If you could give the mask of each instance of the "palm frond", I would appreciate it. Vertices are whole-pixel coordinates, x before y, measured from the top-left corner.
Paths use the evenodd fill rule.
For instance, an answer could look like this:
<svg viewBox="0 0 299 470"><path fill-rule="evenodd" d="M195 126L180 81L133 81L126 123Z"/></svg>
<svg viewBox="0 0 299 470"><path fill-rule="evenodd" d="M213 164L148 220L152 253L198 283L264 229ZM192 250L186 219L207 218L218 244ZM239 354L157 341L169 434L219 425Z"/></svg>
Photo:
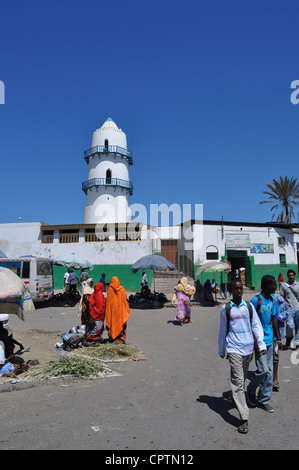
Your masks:
<svg viewBox="0 0 299 470"><path fill-rule="evenodd" d="M272 183L267 183L266 186L268 190L262 193L268 196L268 200L260 201L260 204L275 203L271 208L271 212L274 211L274 212L281 208L281 210L276 217L277 222L286 223L291 223L292 217L294 217L294 207L292 206L299 204L299 183L297 182L297 178L293 177L289 178L286 176L284 177L280 176L278 180L273 179ZM273 214L272 221L274 220L275 214Z"/></svg>

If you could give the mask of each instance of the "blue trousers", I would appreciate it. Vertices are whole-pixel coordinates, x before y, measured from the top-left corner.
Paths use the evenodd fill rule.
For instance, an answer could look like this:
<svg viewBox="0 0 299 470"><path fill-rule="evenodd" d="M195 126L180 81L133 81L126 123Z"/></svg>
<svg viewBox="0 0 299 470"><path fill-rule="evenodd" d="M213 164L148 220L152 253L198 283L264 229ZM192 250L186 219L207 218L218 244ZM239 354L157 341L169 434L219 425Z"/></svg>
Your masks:
<svg viewBox="0 0 299 470"><path fill-rule="evenodd" d="M295 340L294 340L296 345L299 345L299 311L289 311L289 314L287 319L286 332L286 337L289 341L293 339L294 335L293 334L293 330L295 330Z"/></svg>
<svg viewBox="0 0 299 470"><path fill-rule="evenodd" d="M265 355L262 355L258 353L255 353L255 360L257 368L254 377L248 386L248 392L255 396L258 388L257 401L262 404L267 404L270 399L272 395L273 385L273 344L267 347L267 351Z"/></svg>

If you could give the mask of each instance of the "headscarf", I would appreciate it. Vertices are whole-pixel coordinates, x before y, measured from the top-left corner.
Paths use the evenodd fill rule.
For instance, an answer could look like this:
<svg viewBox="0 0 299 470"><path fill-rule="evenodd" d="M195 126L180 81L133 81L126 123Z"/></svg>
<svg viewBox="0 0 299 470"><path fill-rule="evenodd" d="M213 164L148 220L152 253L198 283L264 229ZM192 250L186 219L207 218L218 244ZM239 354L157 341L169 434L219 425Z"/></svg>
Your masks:
<svg viewBox="0 0 299 470"><path fill-rule="evenodd" d="M82 312L82 307L84 296L85 295L89 295L93 294L94 290L90 285L91 281L94 279L90 278L86 281L86 283L84 287L83 292L80 299L79 307L78 316L80 316Z"/></svg>
<svg viewBox="0 0 299 470"><path fill-rule="evenodd" d="M104 322L105 316L105 307L106 301L103 293L104 291L104 285L100 282L99 282L94 286L94 291L90 297L90 314L93 319L97 321L101 321Z"/></svg>
<svg viewBox="0 0 299 470"><path fill-rule="evenodd" d="M85 287L84 285L83 295L89 294L91 295L94 291L94 287L93 289L90 285L90 283L94 281L92 280L94 279L90 278L86 281Z"/></svg>
<svg viewBox="0 0 299 470"><path fill-rule="evenodd" d="M184 278L181 278L178 284L174 287L175 291L183 292L186 295L190 296L194 294L196 290L194 286L193 287L188 284L188 280L186 277L182 277Z"/></svg>
<svg viewBox="0 0 299 470"><path fill-rule="evenodd" d="M108 288L107 294L106 305L106 326L110 336L114 340L120 334L122 330L124 325L127 321L130 316L130 311L128 303L125 289L120 283L118 278L115 276L112 278Z"/></svg>

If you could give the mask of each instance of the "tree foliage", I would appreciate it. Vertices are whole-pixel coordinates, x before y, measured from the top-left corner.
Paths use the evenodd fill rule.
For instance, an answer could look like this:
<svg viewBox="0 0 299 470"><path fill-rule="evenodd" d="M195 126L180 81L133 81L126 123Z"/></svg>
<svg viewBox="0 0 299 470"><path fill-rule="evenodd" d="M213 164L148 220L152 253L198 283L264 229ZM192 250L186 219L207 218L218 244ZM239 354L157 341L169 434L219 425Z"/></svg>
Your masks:
<svg viewBox="0 0 299 470"><path fill-rule="evenodd" d="M297 182L297 178L291 177L293 178L284 177L280 176L278 180L273 179L272 183L266 184L268 191L263 191L263 195L264 194L268 196L268 200L262 201L259 203L262 204L268 203L273 204L270 211L274 211L271 221L274 221L276 216L276 222L288 224L292 222L292 217L294 217L294 206L299 203L299 183Z"/></svg>

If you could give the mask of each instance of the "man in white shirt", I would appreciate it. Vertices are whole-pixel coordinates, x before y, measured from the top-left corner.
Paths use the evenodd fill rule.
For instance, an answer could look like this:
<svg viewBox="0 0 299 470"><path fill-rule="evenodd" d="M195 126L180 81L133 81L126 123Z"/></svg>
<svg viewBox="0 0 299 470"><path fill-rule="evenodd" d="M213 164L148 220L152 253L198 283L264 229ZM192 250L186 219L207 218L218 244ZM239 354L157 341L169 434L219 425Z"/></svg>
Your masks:
<svg viewBox="0 0 299 470"><path fill-rule="evenodd" d="M141 282L141 286L143 287L147 287L148 283L148 280L147 275L145 270L143 270L142 273Z"/></svg>
<svg viewBox="0 0 299 470"><path fill-rule="evenodd" d="M299 347L299 283L295 281L296 275L294 270L291 269L287 271L288 282L283 282L280 287L280 294L285 300L289 308L289 312L287 320L286 333L286 342L285 349L289 348L293 337L293 329L295 329L295 342L296 348Z"/></svg>
<svg viewBox="0 0 299 470"><path fill-rule="evenodd" d="M260 354L265 354L267 349L263 340L264 334L262 326L255 309L253 305L245 302L242 298L243 292L243 285L241 281L237 279L231 283L232 299L228 304L223 305L220 311L220 324L218 341L219 351L219 356L224 358L226 350L230 365L230 376L233 399L240 414L241 424L238 429L239 433L248 433L248 428L249 410L246 402L245 391L245 382L249 366L253 356L254 346L255 340Z"/></svg>
<svg viewBox="0 0 299 470"><path fill-rule="evenodd" d="M69 288L69 284L68 281L71 270L69 268L68 271L65 273L64 278L64 289L67 294Z"/></svg>

